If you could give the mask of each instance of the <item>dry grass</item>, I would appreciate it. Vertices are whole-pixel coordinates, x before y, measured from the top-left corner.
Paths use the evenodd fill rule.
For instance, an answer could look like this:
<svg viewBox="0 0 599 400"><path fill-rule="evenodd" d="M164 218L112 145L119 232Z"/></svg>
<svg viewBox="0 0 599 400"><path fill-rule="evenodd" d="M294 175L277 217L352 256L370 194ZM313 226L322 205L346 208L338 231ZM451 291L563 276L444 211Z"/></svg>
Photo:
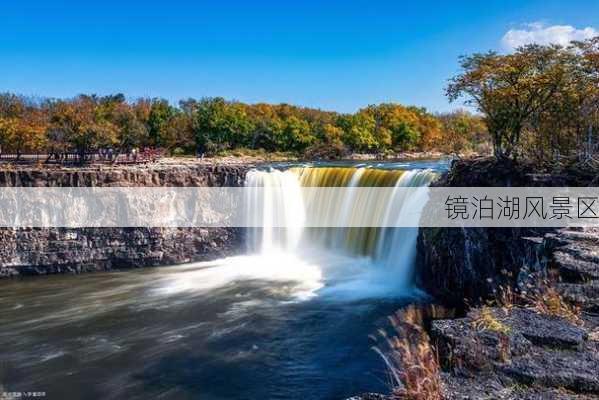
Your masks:
<svg viewBox="0 0 599 400"><path fill-rule="evenodd" d="M538 313L548 315L560 317L576 325L582 325L581 312L580 308L567 302L554 287L545 284L537 291L525 296L529 307Z"/></svg>
<svg viewBox="0 0 599 400"><path fill-rule="evenodd" d="M379 343L372 348L382 357L388 369L392 390L392 396L398 399L421 400L440 400L444 398L438 357L436 349L431 344L428 336L422 327L422 313L414 307L410 307L389 317L394 333L391 337L383 330L379 331L380 338L374 338Z"/></svg>
<svg viewBox="0 0 599 400"><path fill-rule="evenodd" d="M489 331L499 333L507 336L510 332L510 327L506 325L502 322L493 314L492 309L487 306L483 306L480 310L477 311L473 317L472 324L476 329Z"/></svg>
<svg viewBox="0 0 599 400"><path fill-rule="evenodd" d="M522 306L531 309L540 314L555 316L563 318L576 325L582 325L581 312L579 307L570 303L563 298L552 284L545 280L538 288L535 288L528 293L518 293L514 291L509 287L500 287L496 299L489 304L502 308L508 314L515 306Z"/></svg>
<svg viewBox="0 0 599 400"><path fill-rule="evenodd" d="M511 286L500 286L496 297L495 304L503 309L507 312L511 311L521 300L521 296L512 289Z"/></svg>

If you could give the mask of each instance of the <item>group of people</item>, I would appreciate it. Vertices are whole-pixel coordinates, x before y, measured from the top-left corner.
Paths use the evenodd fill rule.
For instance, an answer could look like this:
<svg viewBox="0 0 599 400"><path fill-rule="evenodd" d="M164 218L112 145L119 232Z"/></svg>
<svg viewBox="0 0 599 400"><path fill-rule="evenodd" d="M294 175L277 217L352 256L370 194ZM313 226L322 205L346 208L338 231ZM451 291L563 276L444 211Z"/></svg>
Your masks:
<svg viewBox="0 0 599 400"><path fill-rule="evenodd" d="M120 152L117 152L111 147L107 148L102 148L98 149L98 157L100 161L108 161L113 162L120 154ZM124 154L127 161L137 162L139 155L139 150L135 147L133 148L128 148Z"/></svg>

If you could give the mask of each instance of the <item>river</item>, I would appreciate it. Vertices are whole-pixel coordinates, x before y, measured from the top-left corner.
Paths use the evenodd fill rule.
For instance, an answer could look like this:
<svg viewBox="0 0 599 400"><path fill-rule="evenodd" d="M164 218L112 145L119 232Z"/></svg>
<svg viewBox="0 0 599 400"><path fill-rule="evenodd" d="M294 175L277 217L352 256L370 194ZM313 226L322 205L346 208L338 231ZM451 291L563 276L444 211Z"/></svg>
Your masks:
<svg viewBox="0 0 599 400"><path fill-rule="evenodd" d="M117 272L11 280L0 283L0 391L42 391L51 399L341 399L364 392L388 390L384 365L372 349L369 336L385 324L385 317L407 302L424 298L412 281L416 229L398 229L388 232L359 229L307 229L282 236L279 230L266 228L248 233L248 254L204 263ZM292 184L340 185L427 184L445 164L433 161L395 164L279 166L274 169L254 171L247 179L261 185L289 185L289 174L299 177Z"/></svg>

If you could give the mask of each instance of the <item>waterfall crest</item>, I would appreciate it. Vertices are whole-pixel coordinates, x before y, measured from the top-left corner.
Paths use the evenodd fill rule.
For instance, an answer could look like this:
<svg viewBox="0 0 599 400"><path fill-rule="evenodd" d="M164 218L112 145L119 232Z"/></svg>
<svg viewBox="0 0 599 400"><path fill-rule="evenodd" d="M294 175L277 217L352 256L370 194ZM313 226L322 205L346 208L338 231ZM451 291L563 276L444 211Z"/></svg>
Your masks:
<svg viewBox="0 0 599 400"><path fill-rule="evenodd" d="M348 220L354 213L368 213L382 217L384 221L396 221L411 213L420 213L426 201L422 191L390 190L384 199L375 191L364 190L353 192L350 188L388 187L395 188L426 187L437 175L431 170L387 170L372 168L335 167L295 167L283 171L275 169L249 171L246 180L246 188L261 188L262 202L258 198L259 191L249 190L250 194L248 215L254 222L261 221L262 228L250 228L247 240L249 252L263 254L275 252L295 254L301 256L315 249L353 257L363 257L369 259L374 267L393 273L398 286L405 287L410 285L416 249L417 228L376 227L368 228L305 228L302 223L310 213L332 213L340 221ZM301 187L349 187L349 194L335 202L328 199L326 204L318 197L302 198ZM277 218L283 218L291 228L276 228L271 222Z"/></svg>

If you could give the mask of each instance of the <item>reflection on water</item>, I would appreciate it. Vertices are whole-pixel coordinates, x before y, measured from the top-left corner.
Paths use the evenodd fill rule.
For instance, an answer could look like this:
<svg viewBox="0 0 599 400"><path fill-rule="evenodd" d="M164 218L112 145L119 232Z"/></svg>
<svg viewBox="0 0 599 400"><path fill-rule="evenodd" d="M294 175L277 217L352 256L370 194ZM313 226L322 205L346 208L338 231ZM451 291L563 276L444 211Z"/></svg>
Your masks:
<svg viewBox="0 0 599 400"><path fill-rule="evenodd" d="M369 347L368 335L382 323L381 318L394 310L403 301L392 297L393 288L367 259L350 258L332 254L314 253L299 260L289 255L235 257L211 263L114 273L51 277L18 281L5 281L0 284L0 383L8 391L47 391L48 398L73 399L84 398L119 399L123 398L206 399L274 398L289 399L337 399L364 391L385 389L383 366Z"/></svg>

